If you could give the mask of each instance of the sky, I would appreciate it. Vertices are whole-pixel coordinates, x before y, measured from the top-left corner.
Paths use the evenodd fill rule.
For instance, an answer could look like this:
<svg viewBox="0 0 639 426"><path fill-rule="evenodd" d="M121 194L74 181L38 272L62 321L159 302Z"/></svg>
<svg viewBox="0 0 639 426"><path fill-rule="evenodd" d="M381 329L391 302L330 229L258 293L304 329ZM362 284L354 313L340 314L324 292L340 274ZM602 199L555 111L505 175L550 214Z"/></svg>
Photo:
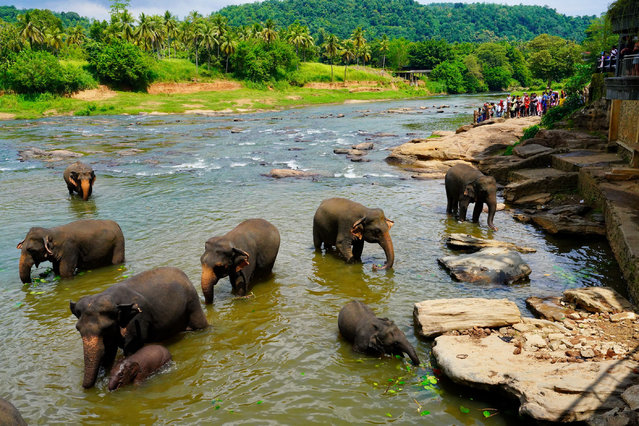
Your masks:
<svg viewBox="0 0 639 426"><path fill-rule="evenodd" d="M216 11L227 5L233 5L254 2L243 0L131 0L129 9L136 18L142 12L149 14L162 14L167 10L183 19L189 12L194 10L206 15ZM59 12L66 11L73 11L82 16L99 19L108 19L110 2L106 0L0 0L0 5L12 5L19 9L28 8L48 9ZM583 15L599 15L606 11L612 0L495 0L491 1L475 0L457 0L453 2L462 2L466 3L481 2L515 5L534 5L547 6L557 10L557 12L572 16ZM433 2L426 0L416 0L420 3L428 3ZM446 0L439 0L438 2L450 2Z"/></svg>

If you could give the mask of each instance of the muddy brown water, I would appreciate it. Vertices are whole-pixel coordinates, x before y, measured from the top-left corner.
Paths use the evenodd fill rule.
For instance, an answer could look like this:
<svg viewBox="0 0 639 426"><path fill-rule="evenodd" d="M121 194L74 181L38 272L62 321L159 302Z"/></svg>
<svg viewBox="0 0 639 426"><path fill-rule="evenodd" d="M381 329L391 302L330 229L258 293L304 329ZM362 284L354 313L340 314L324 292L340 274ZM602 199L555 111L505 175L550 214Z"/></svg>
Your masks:
<svg viewBox="0 0 639 426"><path fill-rule="evenodd" d="M431 342L416 338L412 323L412 304L425 299L455 297L504 297L515 301L525 313L526 297L556 295L568 287L608 285L621 286L621 275L605 240L549 238L532 226L515 222L509 212L497 212L495 219L499 232L489 232L482 214L481 225L457 222L446 216L443 181L413 181L407 173L383 162L390 147L437 130L453 129L470 120L472 108L484 98L464 96L392 102L327 106L233 117L165 116L70 117L3 122L0 134L0 225L3 230L0 261L0 396L15 403L29 423L141 423L318 424L375 423L480 424L500 425L518 422L516 406L484 393L459 388L439 376L431 363ZM184 270L199 289L199 258L208 237L227 232L245 218L262 217L279 227L282 243L272 279L255 285L251 299L235 299L226 278L215 287L215 305L204 307L211 327L204 331L186 332L166 343L174 358L170 368L144 383L109 393L103 374L94 389L81 388L83 365L82 346L68 302L102 290L126 277L157 266L175 266ZM85 218L116 219L126 238L126 264L84 272L73 279L57 281L44 264L31 273L42 282L23 287L18 276L19 251L15 247L31 226L54 226ZM384 263L381 247L365 244L362 265L347 265L333 256L313 253L312 217L321 200L336 196L346 197L372 207L381 207L396 224L391 231L397 257L393 272L372 272L372 265ZM508 287L454 282L437 264L436 258L450 253L442 241L451 231L498 238L537 248L537 253L523 255L533 269L529 282ZM380 315L393 319L413 343L423 364L415 369L406 359L359 356L337 334L337 313L351 299L361 299ZM88 203L68 195L61 174L68 162L18 161L18 151L30 147L73 150L84 154L83 160L92 164L98 177L92 199ZM366 141L376 143L369 163L353 163L331 150ZM288 167L317 171L323 175L313 180L274 180L261 175L273 168ZM499 414L487 420L482 413L485 407L499 408ZM441 104L451 105L441 113L435 112Z"/></svg>

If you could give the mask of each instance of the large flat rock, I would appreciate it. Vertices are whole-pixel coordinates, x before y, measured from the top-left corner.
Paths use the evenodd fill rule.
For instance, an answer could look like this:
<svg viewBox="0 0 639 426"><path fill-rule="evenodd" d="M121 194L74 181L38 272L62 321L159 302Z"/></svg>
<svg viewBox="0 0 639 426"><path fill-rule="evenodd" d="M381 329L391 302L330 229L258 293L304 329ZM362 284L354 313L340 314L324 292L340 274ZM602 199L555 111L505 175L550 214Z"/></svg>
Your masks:
<svg viewBox="0 0 639 426"><path fill-rule="evenodd" d="M437 260L456 280L470 282L484 282L491 283L510 284L524 280L531 274L531 268L523 260L517 252L511 249L500 247L488 247L474 253L464 255L452 256L445 256Z"/></svg>
<svg viewBox="0 0 639 426"><path fill-rule="evenodd" d="M452 330L464 330L476 327L500 327L517 323L521 321L521 314L515 303L506 299L464 298L456 299L440 299L423 301L415 304L413 314L415 323L420 334L425 337L433 337Z"/></svg>
<svg viewBox="0 0 639 426"><path fill-rule="evenodd" d="M563 422L584 421L599 413L625 405L620 394L639 379L639 375L635 371L639 364L631 360L613 360L597 362L557 362L556 358L540 356L536 352L543 342L530 338L530 345L516 346L516 340L506 341L496 332L487 337L479 338L468 335L455 336L447 335L436 338L433 353L442 371L454 381L460 384L487 390L503 390L518 398L520 403L519 413L542 421Z"/></svg>
<svg viewBox="0 0 639 426"><path fill-rule="evenodd" d="M477 251L489 247L501 247L516 250L522 253L531 253L536 252L536 249L527 247L520 247L513 243L509 242L494 240L483 239L467 234L457 233L453 233L446 239L446 243L449 248L460 250Z"/></svg>

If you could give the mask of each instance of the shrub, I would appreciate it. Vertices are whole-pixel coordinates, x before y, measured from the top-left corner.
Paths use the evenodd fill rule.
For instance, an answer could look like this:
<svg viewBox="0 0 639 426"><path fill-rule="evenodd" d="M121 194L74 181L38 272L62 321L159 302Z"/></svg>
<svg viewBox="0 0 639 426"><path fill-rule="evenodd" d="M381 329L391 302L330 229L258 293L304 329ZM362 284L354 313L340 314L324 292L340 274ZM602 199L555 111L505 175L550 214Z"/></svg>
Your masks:
<svg viewBox="0 0 639 426"><path fill-rule="evenodd" d="M9 65L4 78L6 87L18 93L23 94L51 93L56 94L68 94L84 89L95 87L96 83L89 73L75 65L63 65L51 54L45 51L24 50L17 55L14 62Z"/></svg>
<svg viewBox="0 0 639 426"><path fill-rule="evenodd" d="M464 79L463 72L465 71L465 67L463 63L456 61L445 61L436 66L429 76L429 78L445 83L447 92L452 94L457 93L464 93L466 90L464 83Z"/></svg>
<svg viewBox="0 0 639 426"><path fill-rule="evenodd" d="M525 129L522 137L519 142L521 142L525 140L534 138L540 129L540 125L534 125Z"/></svg>
<svg viewBox="0 0 639 426"><path fill-rule="evenodd" d="M495 67L484 69L484 79L490 90L500 91L508 88L512 75L506 68L499 66Z"/></svg>
<svg viewBox="0 0 639 426"><path fill-rule="evenodd" d="M231 58L235 75L239 78L246 79L256 82L264 81L285 79L288 73L294 71L299 61L292 46L282 41L277 40L270 43L262 42L257 43L253 42L240 42L237 47L235 52Z"/></svg>
<svg viewBox="0 0 639 426"><path fill-rule="evenodd" d="M130 43L118 40L113 40L109 44L95 43L88 45L87 49L90 67L99 79L103 83L124 89L141 90L145 90L154 78L153 67L153 59L145 54L141 49Z"/></svg>

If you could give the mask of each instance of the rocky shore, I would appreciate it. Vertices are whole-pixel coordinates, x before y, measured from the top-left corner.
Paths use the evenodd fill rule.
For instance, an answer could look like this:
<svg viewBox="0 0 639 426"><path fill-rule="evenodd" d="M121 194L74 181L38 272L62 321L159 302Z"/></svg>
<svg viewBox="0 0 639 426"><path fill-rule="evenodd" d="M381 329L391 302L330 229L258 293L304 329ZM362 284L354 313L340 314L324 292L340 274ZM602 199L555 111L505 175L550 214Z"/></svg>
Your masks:
<svg viewBox="0 0 639 426"><path fill-rule="evenodd" d="M590 425L639 425L639 321L632 304L612 289L602 288L571 289L553 298L543 299L533 297L527 300L527 307L536 318L529 318L508 300L480 299L448 299L423 301L414 306L415 329L425 338L435 338L433 354L442 371L455 382L477 388L510 393L520 401L520 413L540 421L561 422L585 422ZM599 103L572 116L571 129L540 129L533 138L518 143L525 129L539 123L539 117L506 120L500 119L460 127L455 133L443 133L431 138L413 140L394 149L386 161L410 172L415 179L443 178L448 168L460 162L471 164L498 181L504 201L519 221L532 223L551 234L583 238L607 237L627 281L628 292L636 301L639 296L639 171L630 168L607 141L607 107ZM531 270L525 262L526 248L518 248L509 243L454 234L445 241L451 249L466 252L437 259L456 280L509 284L526 279ZM512 155L502 155L512 145Z"/></svg>

